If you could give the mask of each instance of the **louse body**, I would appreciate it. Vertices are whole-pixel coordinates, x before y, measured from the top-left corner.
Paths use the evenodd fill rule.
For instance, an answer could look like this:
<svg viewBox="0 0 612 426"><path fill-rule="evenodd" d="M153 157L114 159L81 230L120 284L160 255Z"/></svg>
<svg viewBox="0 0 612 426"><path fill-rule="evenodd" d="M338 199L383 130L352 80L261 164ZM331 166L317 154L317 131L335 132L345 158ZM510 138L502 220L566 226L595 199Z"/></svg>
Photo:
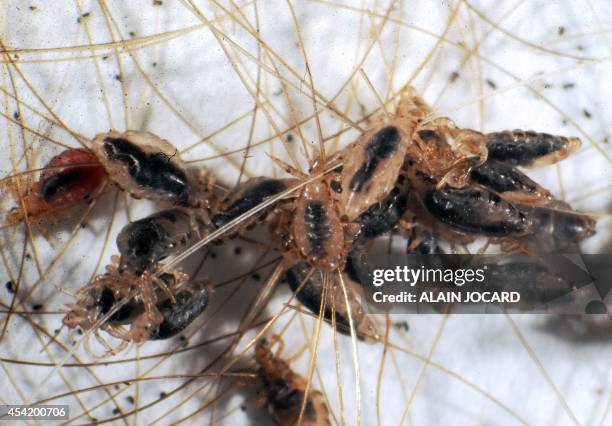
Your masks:
<svg viewBox="0 0 612 426"><path fill-rule="evenodd" d="M330 426L329 411L321 393L311 387L306 397L307 382L303 377L292 371L287 363L272 352L271 346L266 339L262 338L257 344L255 350L255 359L259 366L258 374L263 384L263 390L264 394L261 403L265 406L276 424L280 426L292 426L297 424L300 417L301 408L305 397L304 411L301 418L301 425L314 426Z"/></svg>
<svg viewBox="0 0 612 426"><path fill-rule="evenodd" d="M128 342L132 341L139 343L149 340L159 340L169 338L179 333L204 311L209 302L209 287L207 282L199 280L192 280L185 274L177 272L163 273L156 280L149 276L136 276L118 273L116 269L108 268L107 273L96 278L92 284L80 290L80 296L76 303L69 305L71 309L64 318L63 322L70 328L79 327L84 330L98 331L93 327L115 308L117 310L98 326L113 336ZM123 325L130 325L129 331L124 330Z"/></svg>
<svg viewBox="0 0 612 426"><path fill-rule="evenodd" d="M530 168L543 166L553 164L566 158L577 150L581 145L580 139L574 137L570 138L531 131L515 130L491 133L486 135L486 141L489 159L506 163L515 166L530 167Z"/></svg>
<svg viewBox="0 0 612 426"><path fill-rule="evenodd" d="M201 238L208 233L207 216L200 210L192 210L177 208L172 208L154 214L126 225L119 234L117 238L117 246L121 255L119 267L119 271L135 275L139 275L152 268L160 261L167 257L187 248L189 243L196 238Z"/></svg>
<svg viewBox="0 0 612 426"><path fill-rule="evenodd" d="M107 174L95 155L91 152L84 149L69 149L52 158L44 168L39 179L26 189L22 198L25 214L21 206L16 207L7 217L8 224L16 224L24 220L26 213L29 218L46 217L78 204L84 200L89 199L102 184L106 180Z"/></svg>
<svg viewBox="0 0 612 426"><path fill-rule="evenodd" d="M341 177L342 191L340 198L342 209L342 214L350 221L354 220L371 206L384 198L394 187L408 147L412 140L411 129L405 130L401 127L390 124L365 133L357 142L346 151Z"/></svg>
<svg viewBox="0 0 612 426"><path fill-rule="evenodd" d="M210 195L210 189L205 177L199 177L189 170L186 165L181 159L175 146L169 142L151 133L135 131L119 132L112 131L107 133L99 134L93 139L92 146L94 152L114 183L134 197L155 200L164 200L173 204L194 207L207 207Z"/></svg>
<svg viewBox="0 0 612 426"><path fill-rule="evenodd" d="M296 202L295 213L293 220L293 233L296 245L302 256L312 264L324 271L331 272L340 267L343 263L345 255L344 229L333 203L328 185L325 181L308 184Z"/></svg>

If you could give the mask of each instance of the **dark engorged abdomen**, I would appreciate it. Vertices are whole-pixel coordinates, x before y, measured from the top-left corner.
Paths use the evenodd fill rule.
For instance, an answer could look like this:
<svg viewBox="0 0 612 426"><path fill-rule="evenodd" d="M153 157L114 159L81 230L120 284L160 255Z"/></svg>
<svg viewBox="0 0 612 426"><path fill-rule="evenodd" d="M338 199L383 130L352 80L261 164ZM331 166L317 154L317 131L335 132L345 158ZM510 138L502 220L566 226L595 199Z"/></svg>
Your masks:
<svg viewBox="0 0 612 426"><path fill-rule="evenodd" d="M539 158L544 157L550 154L561 150L567 145L568 139L563 137L550 135L550 134L516 130L514 131L494 132L486 135L486 140L488 152L488 159L503 162L515 166L528 166Z"/></svg>
<svg viewBox="0 0 612 426"><path fill-rule="evenodd" d="M265 179L251 185L248 180L245 184L245 189L243 193L239 193L240 197L226 208L224 212L218 214L213 217L212 222L216 227L220 227L228 223L262 203L267 198L275 195L287 189L285 181L276 179ZM266 211L257 213L259 217Z"/></svg>
<svg viewBox="0 0 612 426"><path fill-rule="evenodd" d="M470 233L482 235L500 237L513 235L518 236L522 235L529 231L529 224L525 216L515 206L489 191L479 188L470 188L460 189L447 188L428 192L425 197L425 205L430 214L440 221L454 228Z"/></svg>
<svg viewBox="0 0 612 426"><path fill-rule="evenodd" d="M162 153L156 153L148 154L137 146L126 139L120 138L105 138L104 143L104 151L109 160L122 162L126 167L131 178L140 186L149 189L163 196L167 196L172 202L187 203L189 199L191 190L186 173L173 163L170 156Z"/></svg>

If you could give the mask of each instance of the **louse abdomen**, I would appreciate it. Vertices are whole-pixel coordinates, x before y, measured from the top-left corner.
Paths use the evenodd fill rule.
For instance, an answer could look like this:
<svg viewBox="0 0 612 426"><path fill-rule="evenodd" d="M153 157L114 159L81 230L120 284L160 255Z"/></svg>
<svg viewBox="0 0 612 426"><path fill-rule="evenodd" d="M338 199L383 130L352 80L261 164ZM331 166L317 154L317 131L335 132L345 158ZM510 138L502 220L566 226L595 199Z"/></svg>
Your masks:
<svg viewBox="0 0 612 426"><path fill-rule="evenodd" d="M139 147L127 139L107 137L103 143L103 149L109 161L121 163L126 168L131 178L139 187L144 188L157 196L152 198L166 199L173 202L186 204L190 197L190 189L186 172L173 163L168 155L162 152L146 153Z"/></svg>
<svg viewBox="0 0 612 426"><path fill-rule="evenodd" d="M344 259L344 229L332 202L327 185L323 183L314 183L307 186L297 203L293 228L293 235L297 246L304 258L313 265L325 271L331 272L342 266Z"/></svg>
<svg viewBox="0 0 612 426"><path fill-rule="evenodd" d="M394 125L387 125L374 132L369 132L365 134L352 146L346 152L341 177L342 186L341 201L343 212L349 221L354 220L357 216L365 211L372 205L382 200L392 189L395 183L405 156L409 140L404 131Z"/></svg>
<svg viewBox="0 0 612 426"><path fill-rule="evenodd" d="M93 191L99 187L106 177L106 172L93 154L83 149L69 149L55 157L47 164L39 182L38 191L41 198L47 203L61 207L65 204L71 204L92 195ZM67 166L59 168L59 166Z"/></svg>
<svg viewBox="0 0 612 426"><path fill-rule="evenodd" d="M488 152L488 159L505 163L514 166L535 167L552 164L566 158L580 147L581 143L579 139L574 137L570 138L529 131L514 130L508 131L490 133L486 135L486 140Z"/></svg>
<svg viewBox="0 0 612 426"><path fill-rule="evenodd" d="M348 187L349 191L358 193L363 191L366 184L371 181L374 173L381 164L380 163L395 153L398 147L400 136L397 128L393 126L389 126L378 131L364 147L364 159L363 163L351 177Z"/></svg>
<svg viewBox="0 0 612 426"><path fill-rule="evenodd" d="M375 238L387 233L395 228L401 218L407 210L408 202L408 197L397 187L390 192L390 194L381 201L373 205L366 211L359 216L358 221L360 225L360 238L370 239Z"/></svg>
<svg viewBox="0 0 612 426"><path fill-rule="evenodd" d="M117 245L121 255L120 264L120 271L138 275L155 266L156 263L186 247L187 243L197 234L204 230L204 225L198 223L192 215L181 209L169 209L154 214L126 225L119 234L117 238Z"/></svg>
<svg viewBox="0 0 612 426"><path fill-rule="evenodd" d="M287 189L287 181L283 180L267 178L254 178L247 181L243 184L231 195L225 200L226 206L223 210L223 212L216 215L212 218L212 223L217 227L223 226L261 204L267 198L278 194ZM271 209L267 208L257 213L256 219L266 214Z"/></svg>
<svg viewBox="0 0 612 426"><path fill-rule="evenodd" d="M532 228L533 232L521 241L539 252L550 253L559 252L570 248L574 249L572 246L595 234L596 221L588 216L572 210L569 204L560 201L556 201L550 205L542 207L536 207L520 206L521 210L529 217L533 224Z"/></svg>
<svg viewBox="0 0 612 426"><path fill-rule="evenodd" d="M156 331L152 332L148 338L152 340L160 340L170 338L177 335L193 322L198 316L202 314L208 305L209 299L209 290L203 281L197 285L181 291L175 295L176 303L173 303L169 298L156 305L163 318Z"/></svg>
<svg viewBox="0 0 612 426"><path fill-rule="evenodd" d="M337 281L336 274L328 274L330 284L326 294L325 310L322 317L328 322L332 322L332 304L333 300L337 332L347 335L351 335L351 329L349 317L349 308L346 304L347 298L349 304L356 336L360 340L373 343L379 339L378 331L375 325L365 313L351 286L348 277L345 278L346 300L342 287ZM286 271L283 278L302 305L316 315L320 313L324 282L323 281L324 275L321 270L314 269L306 262L298 262Z"/></svg>
<svg viewBox="0 0 612 426"><path fill-rule="evenodd" d="M460 189L446 188L428 192L425 197L425 205L428 211L438 220L451 227L468 233L494 237L519 236L526 234L529 230L529 222L523 213L512 204L504 200L497 195L483 188L470 188Z"/></svg>
<svg viewBox="0 0 612 426"><path fill-rule="evenodd" d="M546 202L552 200L552 195L538 184L513 166L502 163L488 161L471 171L470 177L474 182L485 186L492 189L511 201L526 202L535 201Z"/></svg>

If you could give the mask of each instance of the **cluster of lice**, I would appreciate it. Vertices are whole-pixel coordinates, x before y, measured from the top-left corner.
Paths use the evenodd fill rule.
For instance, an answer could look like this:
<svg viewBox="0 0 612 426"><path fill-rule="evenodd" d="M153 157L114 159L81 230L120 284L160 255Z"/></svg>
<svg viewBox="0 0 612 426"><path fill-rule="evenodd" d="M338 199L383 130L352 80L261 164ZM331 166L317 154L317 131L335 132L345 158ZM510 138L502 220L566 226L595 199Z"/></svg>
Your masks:
<svg viewBox="0 0 612 426"><path fill-rule="evenodd" d="M431 109L409 87L404 89L394 114L384 114L353 143L328 158L322 153L312 161L309 176L275 159L294 178L283 179L255 177L240 184L224 198L217 198L212 190L213 178L201 169L188 169L173 144L148 132L108 132L94 137L92 151L70 150L54 158L35 183L26 188L20 214L32 216L53 210L39 207L43 201L53 208L83 200L105 179L133 196L164 202L168 208L127 225L117 237L119 255L105 273L83 288L64 323L96 331L100 328L125 341L141 342L173 336L189 324L208 304L206 285L160 263L222 228L235 235L264 221L270 226L273 247L283 256L284 280L307 309L335 324L338 331L372 343L380 339L375 325L359 302L360 287L371 284L366 248L373 239L399 231L406 237L408 252L441 253L439 243L464 244L483 236L506 250L560 252L594 234L595 220L574 210L519 170L561 161L581 146L578 139L525 131L510 131L486 134L470 129L460 129L448 118L434 118ZM260 208L272 198L277 201Z"/></svg>

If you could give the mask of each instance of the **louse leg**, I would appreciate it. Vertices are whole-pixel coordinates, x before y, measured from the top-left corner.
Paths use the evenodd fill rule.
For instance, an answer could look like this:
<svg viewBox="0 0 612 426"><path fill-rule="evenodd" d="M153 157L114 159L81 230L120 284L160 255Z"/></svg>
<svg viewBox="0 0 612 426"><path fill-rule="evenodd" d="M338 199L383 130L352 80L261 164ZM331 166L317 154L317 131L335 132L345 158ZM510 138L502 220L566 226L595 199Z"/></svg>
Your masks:
<svg viewBox="0 0 612 426"><path fill-rule="evenodd" d="M493 190L506 200L512 203L516 203L532 205L545 205L553 202L553 197L551 193L516 168L507 164L498 162L488 161L478 167L473 169L470 176L472 182L485 186Z"/></svg>
<svg viewBox="0 0 612 426"><path fill-rule="evenodd" d="M458 189L447 188L428 192L425 196L425 205L430 214L439 221L455 229L472 234L495 237L517 237L525 235L532 231L532 225L527 216L515 206L487 189L478 187Z"/></svg>
<svg viewBox="0 0 612 426"><path fill-rule="evenodd" d="M561 161L579 149L581 145L580 139L576 137L572 137L556 136L544 133L539 133L531 131L514 130L486 134L486 141L488 152L488 158L494 161L503 162L513 166L517 166L533 168L552 164Z"/></svg>
<svg viewBox="0 0 612 426"><path fill-rule="evenodd" d="M153 284L153 280L150 274L145 272L142 276L137 278L138 282L135 287L137 288L141 296L144 312L136 318L132 324L127 337L137 343L143 342L147 340L151 332L163 322L163 317L156 305L157 303L157 296Z"/></svg>

